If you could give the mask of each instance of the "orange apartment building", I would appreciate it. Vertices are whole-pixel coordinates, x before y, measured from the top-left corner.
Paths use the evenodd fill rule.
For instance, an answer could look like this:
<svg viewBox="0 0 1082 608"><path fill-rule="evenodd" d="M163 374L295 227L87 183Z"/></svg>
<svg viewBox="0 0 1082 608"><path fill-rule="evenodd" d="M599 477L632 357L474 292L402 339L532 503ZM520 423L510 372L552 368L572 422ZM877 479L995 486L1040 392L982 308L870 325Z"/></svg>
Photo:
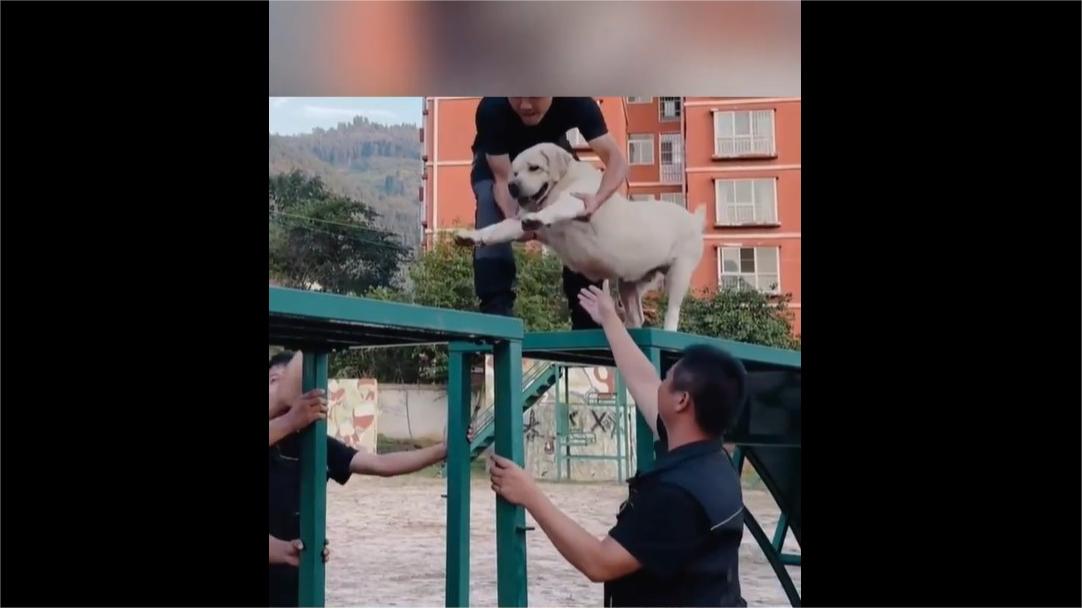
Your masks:
<svg viewBox="0 0 1082 608"><path fill-rule="evenodd" d="M683 205L691 210L707 206L703 259L693 278L692 289L712 290L720 286L749 286L771 293L790 293L795 333L800 334L800 223L801 203L800 150L800 98L602 97L598 100L612 136L628 152L629 172L625 195ZM424 210L424 243L430 243L435 233L473 224L474 202L469 180L475 111L481 97L427 97L424 101L424 125L419 133L424 146L424 174L419 194ZM576 131L568 134L581 159L601 164Z"/></svg>

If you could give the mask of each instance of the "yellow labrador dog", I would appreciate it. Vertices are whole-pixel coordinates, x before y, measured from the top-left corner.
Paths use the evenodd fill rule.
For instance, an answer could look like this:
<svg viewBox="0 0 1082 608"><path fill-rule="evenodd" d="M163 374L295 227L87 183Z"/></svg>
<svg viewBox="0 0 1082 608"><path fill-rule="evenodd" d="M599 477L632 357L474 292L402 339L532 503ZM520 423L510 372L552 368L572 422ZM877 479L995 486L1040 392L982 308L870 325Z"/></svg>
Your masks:
<svg viewBox="0 0 1082 608"><path fill-rule="evenodd" d="M663 329L677 331L681 304L689 288L691 277L702 256L705 208L701 207L693 214L678 205L656 201L630 200L616 193L586 221L576 219L585 211L584 202L572 194L597 192L603 174L589 163L577 161L565 150L556 144L542 143L525 150L514 159L509 190L520 206L519 215L479 230L459 230L454 234L457 243L481 246L514 241L528 231L536 231L540 240L555 252L566 266L594 281L613 280L618 281L627 327L641 327L643 322L641 297L663 275L667 301Z"/></svg>

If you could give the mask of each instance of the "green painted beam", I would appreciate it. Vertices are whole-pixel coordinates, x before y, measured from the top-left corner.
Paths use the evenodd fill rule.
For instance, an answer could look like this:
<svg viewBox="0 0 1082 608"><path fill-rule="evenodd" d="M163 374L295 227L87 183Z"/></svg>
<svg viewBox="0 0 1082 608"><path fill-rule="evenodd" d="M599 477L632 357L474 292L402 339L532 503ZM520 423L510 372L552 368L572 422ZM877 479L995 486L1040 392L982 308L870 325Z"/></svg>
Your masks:
<svg viewBox="0 0 1082 608"><path fill-rule="evenodd" d="M750 511L745 507L744 512L745 525L760 547L775 573L791 605L796 607L801 605L801 598L785 566L782 555L775 550L769 539Z"/></svg>
<svg viewBox="0 0 1082 608"><path fill-rule="evenodd" d="M694 344L709 344L722 349L746 363L756 363L780 368L801 369L801 352L797 351L764 346L744 343L736 341L654 329L631 329L632 336L640 346L655 347L664 351L677 353Z"/></svg>
<svg viewBox="0 0 1082 608"><path fill-rule="evenodd" d="M470 354L452 348L449 356L448 401L447 501L446 568L445 605L449 607L464 607L469 605L470 499L470 462L469 445L466 436L471 414L470 369Z"/></svg>
<svg viewBox="0 0 1082 608"><path fill-rule="evenodd" d="M299 577L299 604L303 607L320 607L324 606L325 574L322 553L325 537L327 469L327 438L326 421L319 420L309 426L301 437L300 464L301 468L300 491L300 536L304 549L300 554ZM317 388L327 391L328 357L326 353L305 351L303 355L302 384L304 392Z"/></svg>
<svg viewBox="0 0 1082 608"><path fill-rule="evenodd" d="M323 339L332 331L337 342L347 342L352 338L363 344L364 335L375 332L393 343L396 333L409 333L412 341L430 338L440 342L461 339L499 340L504 339L521 340L523 336L522 320L516 318L391 302L301 290L269 287L270 341L275 342L275 328L291 322L300 335L290 334L293 341L304 340L304 333L317 334ZM380 333L378 328L396 328L396 332Z"/></svg>
<svg viewBox="0 0 1082 608"><path fill-rule="evenodd" d="M628 478L627 469L629 465L626 452L628 447L627 442L627 426L626 421L627 391L623 376L618 370L614 370L615 376L614 382L616 395L614 404L615 410L615 438L617 457L618 481L622 483Z"/></svg>
<svg viewBox="0 0 1082 608"><path fill-rule="evenodd" d="M656 347L671 358L677 355L687 347L694 344L709 344L723 349L744 362L777 368L800 369L802 356L800 352L684 333L648 328L629 329L630 336L642 349ZM596 359L596 365L614 366L607 341L602 330L579 330L556 332L528 332L523 339L523 352L525 357L543 359L549 357L564 358L571 357L580 359L585 356Z"/></svg>
<svg viewBox="0 0 1082 608"><path fill-rule="evenodd" d="M654 434L650 426L636 406L636 438L635 442L636 448L636 474L641 474L650 470L654 462ZM660 377L662 372L661 351L656 348L643 348L644 352L657 371Z"/></svg>
<svg viewBox="0 0 1082 608"><path fill-rule="evenodd" d="M772 543L776 551L781 552L784 542L788 526L788 517L786 513L782 512L777 523Z"/></svg>
<svg viewBox="0 0 1082 608"><path fill-rule="evenodd" d="M738 446L733 449L730 459L738 474L742 474L743 465L745 460L745 456L743 448Z"/></svg>
<svg viewBox="0 0 1082 608"><path fill-rule="evenodd" d="M495 403L495 453L522 467L525 463L521 400L521 343L517 341L496 343L494 349ZM512 504L496 496L497 567L497 602L500 607L525 607L527 603L525 513L523 508Z"/></svg>

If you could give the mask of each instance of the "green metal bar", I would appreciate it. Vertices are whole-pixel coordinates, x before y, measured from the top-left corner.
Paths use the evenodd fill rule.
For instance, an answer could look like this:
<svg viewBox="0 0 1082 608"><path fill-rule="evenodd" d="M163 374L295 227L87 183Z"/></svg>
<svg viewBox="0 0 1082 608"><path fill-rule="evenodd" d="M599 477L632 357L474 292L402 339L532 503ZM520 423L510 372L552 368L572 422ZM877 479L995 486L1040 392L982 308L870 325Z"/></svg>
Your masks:
<svg viewBox="0 0 1082 608"><path fill-rule="evenodd" d="M495 450L497 454L511 460L521 467L525 465L523 438L522 411L519 401L521 397L521 359L522 345L519 341L499 342L494 347L495 403ZM527 603L525 518L524 509L497 497L496 511L497 545L497 602L500 607L525 607Z"/></svg>
<svg viewBox="0 0 1082 608"><path fill-rule="evenodd" d="M743 448L739 446L735 447L731 456L731 461L738 474L742 474L742 470L745 458Z"/></svg>
<svg viewBox="0 0 1082 608"><path fill-rule="evenodd" d="M800 352L690 334L647 328L629 329L630 336L642 349L655 348L672 356L694 344L709 344L723 349L746 363L760 364L793 369L801 369L801 356ZM614 365L609 347L602 330L581 330L558 332L531 332L526 334L523 340L523 353L532 358L542 358L556 354L563 356L568 354L587 355L598 365L609 366Z"/></svg>
<svg viewBox="0 0 1082 608"><path fill-rule="evenodd" d="M614 370L615 374L615 382L616 398L615 435L617 455L618 461L617 465L618 473L618 479L621 483L625 481L627 477L625 468L626 462L626 456L625 452L626 442L626 388L622 375L618 370Z"/></svg>
<svg viewBox="0 0 1082 608"><path fill-rule="evenodd" d="M565 369L563 366L557 365L557 381L555 387L555 410L556 444L554 447L556 466L557 480L560 481L563 477L563 439L568 433L567 405L561 394L561 385L566 389L566 381L563 380Z"/></svg>
<svg viewBox="0 0 1082 608"><path fill-rule="evenodd" d="M564 366L564 399L565 429L564 461L566 468L566 475L569 480L571 479L571 463L570 459L571 451L570 446L566 444L566 439L570 432L570 393L569 389L570 385L570 379L571 367Z"/></svg>
<svg viewBox="0 0 1082 608"><path fill-rule="evenodd" d="M775 549L780 553L782 549L787 531L788 527L788 515L784 512L782 512L777 523L772 543Z"/></svg>
<svg viewBox="0 0 1082 608"><path fill-rule="evenodd" d="M781 560L784 565L790 566L794 566L801 567L801 554L781 554Z"/></svg>
<svg viewBox="0 0 1082 608"><path fill-rule="evenodd" d="M744 513L745 524L762 550L765 556L772 567L792 606L801 606L801 598L786 568L781 555L775 550L769 539L750 511L745 506Z"/></svg>
<svg viewBox="0 0 1082 608"><path fill-rule="evenodd" d="M632 337L640 346L655 347L665 351L677 353L694 344L709 344L722 349L746 363L758 363L779 367L797 369L801 369L801 352L797 351L751 344L729 340L648 328L630 330Z"/></svg>
<svg viewBox="0 0 1082 608"><path fill-rule="evenodd" d="M320 420L312 424L302 433L300 457L301 474L300 485L300 536L304 549L300 554L298 599L301 607L320 607L324 606L325 574L322 553L325 540L327 468L326 460L327 444L326 421ZM306 350L303 354L302 384L304 392L317 388L327 391L328 355L324 352L314 352Z"/></svg>
<svg viewBox="0 0 1082 608"><path fill-rule="evenodd" d="M269 287L269 311L272 317L277 316L307 318L325 322L320 325L337 328L351 324L381 327L394 327L426 331L453 336L520 340L523 335L521 319L445 309L285 288ZM364 332L358 328L358 333Z"/></svg>
<svg viewBox="0 0 1082 608"><path fill-rule="evenodd" d="M650 470L654 462L654 436L650 426L642 415L640 410L636 407L636 471L638 475ZM654 366L660 377L662 374L661 351L656 348L645 348L644 351L647 357Z"/></svg>
<svg viewBox="0 0 1082 608"><path fill-rule="evenodd" d="M445 605L449 607L464 607L469 605L470 499L470 447L467 440L467 432L470 416L470 353L451 349L449 353L447 455L447 512Z"/></svg>

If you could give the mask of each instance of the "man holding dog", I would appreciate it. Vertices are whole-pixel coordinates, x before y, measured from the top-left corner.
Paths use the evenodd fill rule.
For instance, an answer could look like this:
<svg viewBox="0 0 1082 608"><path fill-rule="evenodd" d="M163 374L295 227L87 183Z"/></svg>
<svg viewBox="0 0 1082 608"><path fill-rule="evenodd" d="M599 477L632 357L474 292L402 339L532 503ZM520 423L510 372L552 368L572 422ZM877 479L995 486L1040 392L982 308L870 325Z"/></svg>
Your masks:
<svg viewBox="0 0 1082 608"><path fill-rule="evenodd" d="M575 194L585 202L585 220L617 191L627 176L628 165L623 153L609 133L598 103L592 97L484 97L478 106L475 119L477 133L472 147L474 155L470 181L477 201L475 223L477 230L518 215L518 204L508 186L511 179L511 160L523 150L540 143L554 143L564 148L578 159L566 136L567 131L576 127L606 167L598 192ZM482 313L512 316L516 267L510 243L480 246L474 252L474 282ZM588 278L563 267L563 289L568 300L573 330L599 327L581 307L577 297L580 290L592 284Z"/></svg>

